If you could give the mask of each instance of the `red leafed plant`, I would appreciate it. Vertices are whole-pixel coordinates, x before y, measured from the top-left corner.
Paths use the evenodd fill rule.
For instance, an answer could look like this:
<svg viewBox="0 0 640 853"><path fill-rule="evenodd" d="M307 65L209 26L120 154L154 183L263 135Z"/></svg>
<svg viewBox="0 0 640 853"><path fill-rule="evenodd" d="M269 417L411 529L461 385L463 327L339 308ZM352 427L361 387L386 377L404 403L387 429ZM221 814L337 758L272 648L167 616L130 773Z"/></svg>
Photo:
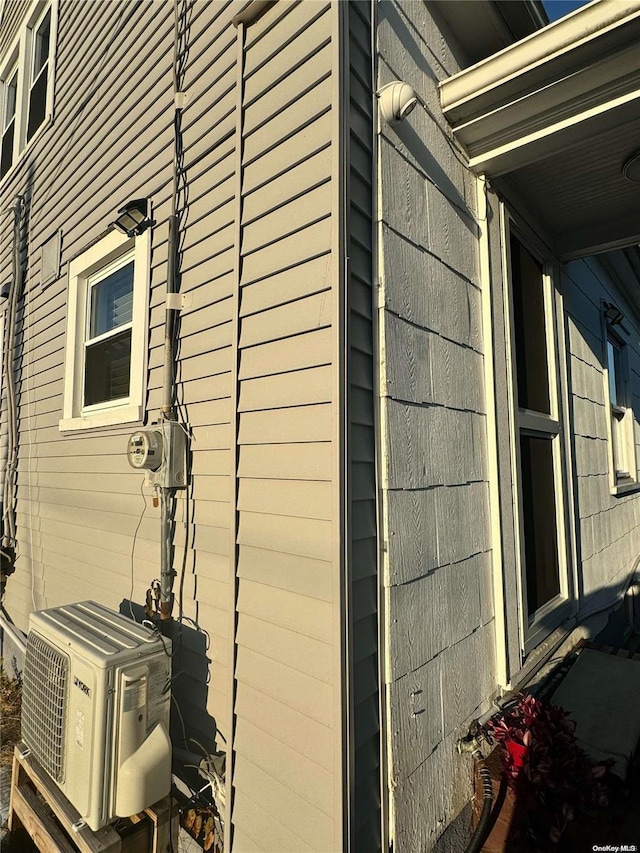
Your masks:
<svg viewBox="0 0 640 853"><path fill-rule="evenodd" d="M607 775L611 762L593 763L575 739L575 724L564 709L541 701L530 695L518 694L498 718L491 719L485 726L485 732L489 740L501 744L505 776L509 787L515 791L520 813L527 815L526 833L543 847L548 842L558 844L567 825L577 813L590 813L609 804L609 786Z"/></svg>

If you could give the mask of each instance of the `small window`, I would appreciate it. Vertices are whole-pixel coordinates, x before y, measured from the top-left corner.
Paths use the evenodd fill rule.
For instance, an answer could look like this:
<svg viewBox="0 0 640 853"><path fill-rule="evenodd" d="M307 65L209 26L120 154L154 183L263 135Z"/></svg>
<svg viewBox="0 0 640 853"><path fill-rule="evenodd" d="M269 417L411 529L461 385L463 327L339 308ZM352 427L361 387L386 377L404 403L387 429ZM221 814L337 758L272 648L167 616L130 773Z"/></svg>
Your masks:
<svg viewBox="0 0 640 853"><path fill-rule="evenodd" d="M143 418L144 384L148 329L148 308L150 231L129 239L115 230L69 263L69 282L63 419L60 423L60 430L80 429L139 421Z"/></svg>
<svg viewBox="0 0 640 853"><path fill-rule="evenodd" d="M51 9L48 8L42 19L33 29L32 48L31 79L28 113L27 142L31 139L36 131L44 121L46 116L49 72L49 62L51 38Z"/></svg>
<svg viewBox="0 0 640 853"><path fill-rule="evenodd" d="M611 452L610 457L612 471L611 484L614 489L635 484L637 480L635 448L634 444L633 413L629 403L626 346L610 325L605 320L606 338L606 366L607 396Z"/></svg>
<svg viewBox="0 0 640 853"><path fill-rule="evenodd" d="M13 68L3 85L3 106L2 129L2 140L0 166L0 177L4 176L9 170L13 164L16 118L18 68Z"/></svg>
<svg viewBox="0 0 640 853"><path fill-rule="evenodd" d="M84 406L87 407L129 397L130 384L132 310L133 302L134 263L132 254L119 259L115 270L108 268L97 273L88 280L89 293L88 306L88 328L85 350Z"/></svg>
<svg viewBox="0 0 640 853"><path fill-rule="evenodd" d="M514 235L511 235L510 245L512 266L513 308L517 374L518 405L522 409L526 409L550 414L549 372L547 356L547 344L543 270L541 264Z"/></svg>
<svg viewBox="0 0 640 853"><path fill-rule="evenodd" d="M0 56L0 180L9 173L29 145L46 125L53 111L53 88L58 4L60 0L33 0L19 5L23 10L22 19L16 21L15 36L5 53Z"/></svg>

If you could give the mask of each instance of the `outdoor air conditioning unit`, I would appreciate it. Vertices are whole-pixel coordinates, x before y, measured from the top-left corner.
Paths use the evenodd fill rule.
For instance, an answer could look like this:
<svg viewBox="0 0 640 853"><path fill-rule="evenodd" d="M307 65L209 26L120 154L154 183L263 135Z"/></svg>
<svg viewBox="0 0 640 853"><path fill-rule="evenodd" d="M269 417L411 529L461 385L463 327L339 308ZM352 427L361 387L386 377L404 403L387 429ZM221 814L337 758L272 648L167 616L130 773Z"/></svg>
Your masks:
<svg viewBox="0 0 640 853"><path fill-rule="evenodd" d="M93 831L116 819L138 813L169 793L171 781L171 744L169 738L171 643L153 631L97 604L89 601L32 613L30 621L23 680L22 719L22 740Z"/></svg>

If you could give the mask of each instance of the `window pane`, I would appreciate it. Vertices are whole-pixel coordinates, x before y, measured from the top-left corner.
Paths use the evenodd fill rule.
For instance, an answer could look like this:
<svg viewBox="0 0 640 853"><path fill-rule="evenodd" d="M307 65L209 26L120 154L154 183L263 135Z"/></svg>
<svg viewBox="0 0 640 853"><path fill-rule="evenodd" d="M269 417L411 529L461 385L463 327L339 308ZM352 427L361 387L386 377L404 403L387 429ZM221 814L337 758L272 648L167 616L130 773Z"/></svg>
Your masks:
<svg viewBox="0 0 640 853"><path fill-rule="evenodd" d="M29 104L29 109L27 133L27 140L30 140L36 131L41 125L45 119L46 109L48 71L44 69L31 89Z"/></svg>
<svg viewBox="0 0 640 853"><path fill-rule="evenodd" d="M527 599L529 616L560 593L558 549L557 545L556 506L553 466L553 439L521 435L520 439L524 540Z"/></svg>
<svg viewBox="0 0 640 853"><path fill-rule="evenodd" d="M90 329L89 337L94 338L132 321L133 294L133 280L134 262L132 261L105 278L91 288Z"/></svg>
<svg viewBox="0 0 640 853"><path fill-rule="evenodd" d="M544 300L544 283L542 267L514 236L511 236L511 251L515 349L519 407L543 413L550 414L550 402Z"/></svg>
<svg viewBox="0 0 640 853"><path fill-rule="evenodd" d="M131 329L127 330L99 342L86 347L84 406L129 397L131 356Z"/></svg>
<svg viewBox="0 0 640 853"><path fill-rule="evenodd" d="M607 361L610 401L613 406L624 407L625 403L624 391L622 381L623 376L622 372L621 357L622 357L621 350L614 342L609 339L607 341Z"/></svg>
<svg viewBox="0 0 640 853"><path fill-rule="evenodd" d="M610 402L614 405L618 405L616 389L616 378L615 351L612 343L609 339L607 342L607 362L608 372L609 388Z"/></svg>
<svg viewBox="0 0 640 853"><path fill-rule="evenodd" d="M6 85L5 94L5 107L3 128L4 126L5 130L15 117L17 90L17 71Z"/></svg>
<svg viewBox="0 0 640 853"><path fill-rule="evenodd" d="M51 21L51 13L49 9L46 14L35 33L34 40L34 51L33 72L32 83L36 78L48 60L49 52Z"/></svg>
<svg viewBox="0 0 640 853"><path fill-rule="evenodd" d="M0 177L2 177L8 172L12 165L13 159L13 151L14 135L15 121L13 121L4 133L2 137L2 145L0 159Z"/></svg>

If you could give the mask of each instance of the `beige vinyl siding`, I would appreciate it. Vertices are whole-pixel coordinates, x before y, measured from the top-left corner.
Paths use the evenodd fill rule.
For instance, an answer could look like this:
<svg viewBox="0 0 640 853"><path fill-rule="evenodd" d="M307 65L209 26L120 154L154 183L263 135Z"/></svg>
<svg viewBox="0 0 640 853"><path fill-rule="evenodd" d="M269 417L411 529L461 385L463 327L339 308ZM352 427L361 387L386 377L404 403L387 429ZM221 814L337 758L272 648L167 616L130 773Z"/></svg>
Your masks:
<svg viewBox="0 0 640 853"><path fill-rule="evenodd" d="M4 2L2 5L2 14L0 18L0 54L8 50L14 38L17 36L22 17L29 4L26 0L12 0L12 2Z"/></svg>
<svg viewBox="0 0 640 853"><path fill-rule="evenodd" d="M381 771L380 693L379 689L377 496L375 470L373 288L373 127L372 104L371 5L366 3L351 3L349 7L349 237L350 278L348 282L349 300L349 360L350 552L351 650L354 777L352 843L354 850L382 850Z"/></svg>
<svg viewBox="0 0 640 853"><path fill-rule="evenodd" d="M414 87L429 109L416 109L409 120L394 127L383 124L379 141L381 188L381 271L384 304L380 312L381 347L386 562L387 706L390 731L389 782L393 804L392 842L396 852L429 851L470 798L471 769L454 752L454 741L485 706L494 688L494 666L489 507L486 460L481 299L477 269L478 247L475 214L475 181L457 157L439 103L437 81L457 70L454 49L440 30L429 3L391 2L378 6L379 86L398 78Z"/></svg>
<svg viewBox="0 0 640 853"><path fill-rule="evenodd" d="M167 246L167 218L170 211L172 136L171 62L173 35L173 4L61 4L56 79L55 120L1 188L5 208L17 193L27 191L30 237L25 297L19 313L17 345L23 349L19 386L20 422L18 531L20 556L4 604L23 630L30 610L90 597L127 613L131 582L133 602L143 603L146 589L159 570L159 511L141 496L141 476L129 468L124 455L130 427L60 434L66 318L67 262L106 229L124 200L147 195L152 199L155 223L152 246L147 413L148 423L157 418L160 398ZM182 318L178 386L181 413L193 428L193 484L189 495L179 496L174 543L177 597L182 590L184 614L197 621L202 631L184 623L180 668L188 671L173 686L190 733L213 745L216 727L224 737L228 731L228 608L231 448L230 372L232 359L230 327L233 264L227 234L234 221L228 185L235 161L226 123L210 121L217 106L221 68L236 68L235 30L230 20L242 4L194 3L189 42L194 54L217 57L207 72L198 74L199 89L184 112L185 162L189 165L190 192L189 229L184 243L182 289L191 294L191 305ZM39 246L59 227L63 233L62 276L41 293L39 282ZM5 280L10 269L11 235L3 228L1 263ZM190 528L186 543L183 524L187 505ZM144 509L144 515L134 542L133 535Z"/></svg>
<svg viewBox="0 0 640 853"><path fill-rule="evenodd" d="M247 3L194 1L190 9L182 137L189 196L180 245L180 288L187 300L178 322L177 393L179 416L191 429L190 486L177 499L173 537L175 647L173 691L189 735L228 755L229 850L327 851L340 849L343 740L340 613L340 454L338 348L337 203L334 44L338 5L325 2L277 2L246 28L241 91L238 85L238 33L232 19ZM153 208L144 425L158 421L163 383L163 345L173 147L173 3L92 3L67 1L60 3L54 117L0 187L2 211L21 193L26 199L23 245L27 273L18 311L15 366L19 407L18 502L18 560L2 603L19 628L26 630L30 611L89 598L140 617L147 590L160 571L160 514L142 477L126 463L127 440L135 424L61 433L69 262L105 233L125 200L148 196ZM376 702L375 507L373 456L370 208L354 201L351 349L355 663L357 810L364 838L375 837L379 806ZM43 290L40 284L40 247L60 228L62 232L62 275ZM370 193L371 153L366 146L353 171L354 193ZM0 232L0 282L10 278L12 241L9 227ZM6 412L3 407L0 441L6 441ZM360 26L366 27L366 10L356 10ZM367 135L354 125L354 143ZM370 102L362 115L370 122Z"/></svg>
<svg viewBox="0 0 640 853"><path fill-rule="evenodd" d="M330 76L331 7L326 3L277 4L247 29L244 56L241 266L238 341L237 581L233 822L237 840L247 836L259 850L333 850L334 839L333 719L335 701L333 628L333 558L331 550L335 512L332 494L332 316L335 294L331 279L331 124L325 119L330 106L330 89L322 85Z"/></svg>

